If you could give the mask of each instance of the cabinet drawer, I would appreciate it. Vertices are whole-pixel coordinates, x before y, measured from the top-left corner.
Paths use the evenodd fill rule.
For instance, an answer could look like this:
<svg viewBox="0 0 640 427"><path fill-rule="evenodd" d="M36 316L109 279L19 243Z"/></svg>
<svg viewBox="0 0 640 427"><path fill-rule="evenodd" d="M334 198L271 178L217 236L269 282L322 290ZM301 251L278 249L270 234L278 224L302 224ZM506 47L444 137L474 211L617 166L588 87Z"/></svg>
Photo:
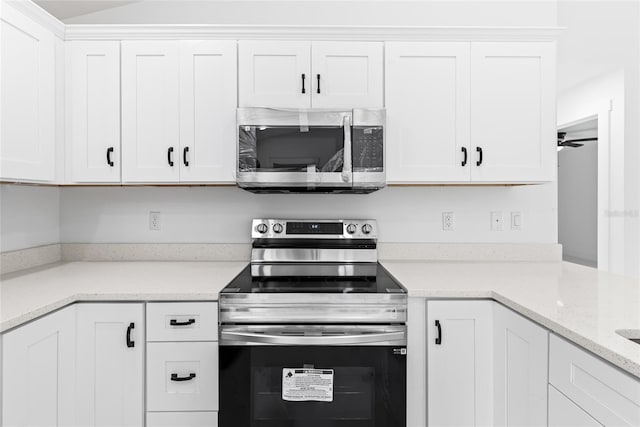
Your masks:
<svg viewBox="0 0 640 427"><path fill-rule="evenodd" d="M146 427L217 427L218 423L218 412L149 412L147 415Z"/></svg>
<svg viewBox="0 0 640 427"><path fill-rule="evenodd" d="M187 302L183 303L147 303L147 341L151 342L158 341L217 341L218 305L214 302Z"/></svg>
<svg viewBox="0 0 640 427"><path fill-rule="evenodd" d="M548 393L549 399L548 408L548 423L549 427L601 427L601 425L579 407L566 397L559 392L552 386L548 386Z"/></svg>
<svg viewBox="0 0 640 427"><path fill-rule="evenodd" d="M549 380L552 385L582 408L600 423L606 426L640 426L640 381L610 365L594 356L556 336L551 334L550 341L550 363Z"/></svg>
<svg viewBox="0 0 640 427"><path fill-rule="evenodd" d="M218 344L214 342L186 342L184 343L148 343L147 348L147 411L218 411Z"/></svg>

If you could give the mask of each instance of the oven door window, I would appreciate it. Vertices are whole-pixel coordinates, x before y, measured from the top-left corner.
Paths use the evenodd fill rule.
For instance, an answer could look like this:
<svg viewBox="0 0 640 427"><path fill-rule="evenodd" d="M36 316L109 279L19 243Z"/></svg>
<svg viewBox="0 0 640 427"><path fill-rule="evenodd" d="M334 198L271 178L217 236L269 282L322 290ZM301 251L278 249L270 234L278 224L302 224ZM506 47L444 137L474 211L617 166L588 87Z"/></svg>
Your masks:
<svg viewBox="0 0 640 427"><path fill-rule="evenodd" d="M406 355L398 348L379 346L330 347L324 346L220 346L220 407L219 418L221 427L272 427L279 426L312 427L355 426L380 427L405 426L406 417ZM333 392L332 401L285 401L282 396L283 368L309 368L333 370Z"/></svg>
<svg viewBox="0 0 640 427"><path fill-rule="evenodd" d="M313 126L309 127L293 126L239 126L239 139L238 166L240 172L326 172L339 172L343 171L344 155L344 129L340 126Z"/></svg>

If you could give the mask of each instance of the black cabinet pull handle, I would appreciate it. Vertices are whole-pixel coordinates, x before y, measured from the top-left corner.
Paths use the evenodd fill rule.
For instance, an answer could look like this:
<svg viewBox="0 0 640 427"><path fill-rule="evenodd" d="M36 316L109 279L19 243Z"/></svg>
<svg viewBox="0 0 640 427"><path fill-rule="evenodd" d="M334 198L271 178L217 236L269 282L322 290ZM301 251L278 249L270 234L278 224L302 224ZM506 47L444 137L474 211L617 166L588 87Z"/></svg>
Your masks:
<svg viewBox="0 0 640 427"><path fill-rule="evenodd" d="M476 147L476 150L479 154L479 158L477 162L476 163L477 166L479 166L482 164L483 160L483 151L481 147Z"/></svg>
<svg viewBox="0 0 640 427"><path fill-rule="evenodd" d="M170 319L170 325L173 326L183 326L190 325L195 323L195 319L191 318L186 321L182 322L180 322L176 319Z"/></svg>
<svg viewBox="0 0 640 427"><path fill-rule="evenodd" d="M131 330L135 328L135 324L133 322L131 323L130 323L127 329L126 336L126 344L128 348L131 348L135 346L135 342L131 340Z"/></svg>
<svg viewBox="0 0 640 427"><path fill-rule="evenodd" d="M115 152L114 151L114 147L109 147L107 150L106 154L107 164L111 167L115 166L114 165L114 163L111 159L111 153Z"/></svg>
<svg viewBox="0 0 640 427"><path fill-rule="evenodd" d="M187 158L187 154L189 151L189 147L185 147L183 150L183 160L184 166L189 166L189 162Z"/></svg>
<svg viewBox="0 0 640 427"><path fill-rule="evenodd" d="M172 373L171 376L171 381L188 381L193 379L196 377L196 373L191 373L187 376L185 377L179 377L178 374Z"/></svg>
<svg viewBox="0 0 640 427"><path fill-rule="evenodd" d="M461 161L461 166L463 166L463 167L467 165L468 156L467 149L466 147L462 147L461 149L464 155L464 158L462 162Z"/></svg>
<svg viewBox="0 0 640 427"><path fill-rule="evenodd" d="M320 74L317 74L317 93L320 94L321 92L320 85L320 81L321 77Z"/></svg>
<svg viewBox="0 0 640 427"><path fill-rule="evenodd" d="M441 325L439 320L435 320L435 325L437 329L437 336L435 340L435 344L437 345L441 345L442 341L442 332Z"/></svg>
<svg viewBox="0 0 640 427"><path fill-rule="evenodd" d="M304 73L302 75L301 73L302 85L302 89L301 93L304 94L306 93L305 86L305 77L306 77Z"/></svg>
<svg viewBox="0 0 640 427"><path fill-rule="evenodd" d="M173 168L174 164L172 157L174 156L172 156L174 149L173 147L169 147L167 154L167 158L169 166Z"/></svg>

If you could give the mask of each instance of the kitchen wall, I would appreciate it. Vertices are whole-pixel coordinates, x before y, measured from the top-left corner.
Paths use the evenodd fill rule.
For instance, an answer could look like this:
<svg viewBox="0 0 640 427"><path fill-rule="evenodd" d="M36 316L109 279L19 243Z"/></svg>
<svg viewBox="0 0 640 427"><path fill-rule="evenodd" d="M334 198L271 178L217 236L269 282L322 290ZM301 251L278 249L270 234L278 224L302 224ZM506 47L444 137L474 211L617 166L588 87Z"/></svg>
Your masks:
<svg viewBox="0 0 640 427"><path fill-rule="evenodd" d="M60 229L60 189L56 187L44 187L24 185L6 185L0 185L0 248L2 252L56 243L61 241Z"/></svg>
<svg viewBox="0 0 640 427"><path fill-rule="evenodd" d="M475 0L437 1L433 0L415 1L344 0L338 1L300 0L296 1L268 0L218 0L212 1L167 0L163 1L144 1L65 19L68 24L226 24L299 25L391 25L458 26L556 26L556 0L532 1L491 1Z"/></svg>
<svg viewBox="0 0 640 427"><path fill-rule="evenodd" d="M223 242L230 243L249 242L250 220L257 217L314 218L362 217L378 219L381 242L522 242L553 243L557 241L556 184L505 187L392 187L367 195L257 195L235 188L185 187L145 187L61 188L61 242L72 243L115 242ZM503 211L503 231L490 231L490 211ZM453 211L455 218L455 231L442 231L442 211ZM161 231L149 231L149 211L158 211L161 215ZM510 225L512 211L522 212L523 223L521 231L512 231Z"/></svg>

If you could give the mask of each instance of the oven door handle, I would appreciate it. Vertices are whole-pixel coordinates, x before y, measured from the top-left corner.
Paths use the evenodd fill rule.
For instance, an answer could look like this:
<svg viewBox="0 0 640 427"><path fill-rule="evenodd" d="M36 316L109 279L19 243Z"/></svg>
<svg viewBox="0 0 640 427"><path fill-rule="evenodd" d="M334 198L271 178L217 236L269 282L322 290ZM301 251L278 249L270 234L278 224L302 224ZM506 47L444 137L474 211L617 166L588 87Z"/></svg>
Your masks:
<svg viewBox="0 0 640 427"><path fill-rule="evenodd" d="M357 345L395 341L406 340L405 331L388 332L364 334L344 335L311 336L305 335L277 335L240 331L223 331L221 333L221 340L248 343L279 345L298 345L302 346L309 345Z"/></svg>

